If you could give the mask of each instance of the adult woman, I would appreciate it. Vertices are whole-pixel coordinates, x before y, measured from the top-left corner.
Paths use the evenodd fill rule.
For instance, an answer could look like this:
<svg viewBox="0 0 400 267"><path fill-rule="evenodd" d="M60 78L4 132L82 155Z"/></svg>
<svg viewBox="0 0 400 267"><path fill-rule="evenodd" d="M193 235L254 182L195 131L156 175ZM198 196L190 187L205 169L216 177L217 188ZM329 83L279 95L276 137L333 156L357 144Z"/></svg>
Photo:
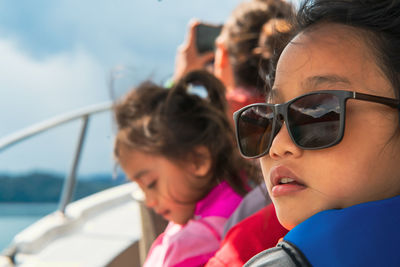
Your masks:
<svg viewBox="0 0 400 267"><path fill-rule="evenodd" d="M298 25L297 33L281 54L277 65L274 85L268 102L274 104L259 104L243 108L235 114L240 148L243 155L249 157L260 157L264 178L281 224L290 230L278 247L261 253L249 261L246 266L264 266L278 264L282 266L400 266L400 259L395 242L400 238L399 224L400 192L400 129L399 125L400 93L400 0L373 1L351 0L311 0L305 2L300 9L297 19Z"/></svg>
<svg viewBox="0 0 400 267"><path fill-rule="evenodd" d="M258 48L260 44L260 39L264 34L263 27L273 19L277 18L284 19L291 17L293 12L293 8L291 4L283 0L252 0L241 2L233 11L224 24L221 32L216 41L215 59L213 52L203 53L199 53L196 48L196 27L201 23L195 20L191 21L185 42L178 49L176 57L175 68L173 80L175 81L182 77L185 73L198 69L202 69L209 60L214 59L213 70L213 74L222 81L227 89L227 96L229 107L229 116L238 109L248 104L264 101L265 95L265 84L263 79L260 75L260 66L264 74L269 73L270 61L271 57L263 55Z"/></svg>
<svg viewBox="0 0 400 267"><path fill-rule="evenodd" d="M270 62L270 57L261 54L257 49L259 45L260 36L263 34L263 26L267 24L273 19L278 18L285 19L292 15L292 6L287 2L280 0L253 0L251 1L244 1L237 6L224 24L222 31L216 42L216 48L214 66L214 74L224 83L227 88L227 97L231 113L248 104L264 101L265 97L265 84L260 74L260 68L265 73L269 74Z"/></svg>

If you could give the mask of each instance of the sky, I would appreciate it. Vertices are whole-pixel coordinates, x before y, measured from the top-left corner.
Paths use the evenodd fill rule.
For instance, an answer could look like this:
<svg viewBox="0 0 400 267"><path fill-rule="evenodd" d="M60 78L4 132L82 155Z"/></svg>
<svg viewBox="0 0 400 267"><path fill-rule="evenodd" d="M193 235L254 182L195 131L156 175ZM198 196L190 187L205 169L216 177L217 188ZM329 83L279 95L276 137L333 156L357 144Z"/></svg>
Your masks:
<svg viewBox="0 0 400 267"><path fill-rule="evenodd" d="M31 125L75 109L102 102L111 100L109 90L110 78L117 69L123 67L124 78L117 78L114 83L114 89L120 94L127 90L127 84L132 85L149 78L160 83L170 77L173 71L176 47L183 42L188 23L192 17L211 23L222 23L240 0L234 0L96 0L79 1L75 0L21 0L17 1L0 0L0 139ZM48 170L60 172L66 172L70 167L79 132L80 121L57 128L0 152L0 173L19 173L34 170ZM110 113L104 113L91 119L82 161L78 171L83 174L110 172L113 166L112 149L113 136L112 127L112 117Z"/></svg>

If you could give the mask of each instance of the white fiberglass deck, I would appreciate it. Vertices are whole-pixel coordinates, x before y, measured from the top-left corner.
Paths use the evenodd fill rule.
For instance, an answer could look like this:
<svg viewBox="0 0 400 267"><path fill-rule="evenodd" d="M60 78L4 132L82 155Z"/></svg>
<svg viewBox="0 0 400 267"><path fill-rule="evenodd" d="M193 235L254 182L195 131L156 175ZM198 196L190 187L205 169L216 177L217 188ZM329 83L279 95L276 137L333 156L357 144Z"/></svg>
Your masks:
<svg viewBox="0 0 400 267"><path fill-rule="evenodd" d="M113 259L139 239L141 234L141 226L139 204L132 199L132 192L137 189L134 183L129 183L96 194L68 205L65 218L61 213L54 213L45 217L16 236L14 241L17 251L15 258L16 266L107 266Z"/></svg>

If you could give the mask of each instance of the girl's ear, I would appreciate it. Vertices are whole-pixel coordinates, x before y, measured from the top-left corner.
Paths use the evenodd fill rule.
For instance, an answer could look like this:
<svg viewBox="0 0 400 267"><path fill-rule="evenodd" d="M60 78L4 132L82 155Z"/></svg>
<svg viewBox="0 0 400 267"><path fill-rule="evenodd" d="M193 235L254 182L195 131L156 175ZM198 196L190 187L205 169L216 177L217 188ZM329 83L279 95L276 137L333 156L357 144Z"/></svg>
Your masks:
<svg viewBox="0 0 400 267"><path fill-rule="evenodd" d="M216 44L216 48L214 62L214 70L213 74L219 79L223 82L228 92L229 91L236 87L235 86L235 81L234 77L233 68L231 64L229 54L227 49L225 45L222 41L217 38Z"/></svg>
<svg viewBox="0 0 400 267"><path fill-rule="evenodd" d="M209 173L211 166L211 155L208 148L204 146L197 146L191 154L189 161L189 168L192 174L196 176L201 177L205 176Z"/></svg>
<svg viewBox="0 0 400 267"><path fill-rule="evenodd" d="M218 39L217 38L216 45L216 49L214 61L214 68L216 68L218 70L226 68L229 63L229 55L227 50L225 46L222 41L218 41Z"/></svg>

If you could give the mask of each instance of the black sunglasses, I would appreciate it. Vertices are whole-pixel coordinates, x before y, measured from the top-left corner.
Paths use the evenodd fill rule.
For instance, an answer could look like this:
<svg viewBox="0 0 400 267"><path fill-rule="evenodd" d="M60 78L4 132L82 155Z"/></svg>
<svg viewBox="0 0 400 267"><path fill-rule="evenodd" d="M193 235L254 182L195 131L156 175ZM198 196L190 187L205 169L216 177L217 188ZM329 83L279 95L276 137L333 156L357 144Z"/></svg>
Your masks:
<svg viewBox="0 0 400 267"><path fill-rule="evenodd" d="M400 100L349 91L337 90L326 90L322 91L317 91L302 95L282 104L270 104L262 103L252 104L242 108L233 114L236 130L236 137L238 142L240 153L247 158L257 158L269 153L272 142L284 123L285 123L292 141L301 149L312 150L330 147L340 142L343 137L344 132L346 103L347 99L356 99L384 104L394 108L400 109Z"/></svg>

